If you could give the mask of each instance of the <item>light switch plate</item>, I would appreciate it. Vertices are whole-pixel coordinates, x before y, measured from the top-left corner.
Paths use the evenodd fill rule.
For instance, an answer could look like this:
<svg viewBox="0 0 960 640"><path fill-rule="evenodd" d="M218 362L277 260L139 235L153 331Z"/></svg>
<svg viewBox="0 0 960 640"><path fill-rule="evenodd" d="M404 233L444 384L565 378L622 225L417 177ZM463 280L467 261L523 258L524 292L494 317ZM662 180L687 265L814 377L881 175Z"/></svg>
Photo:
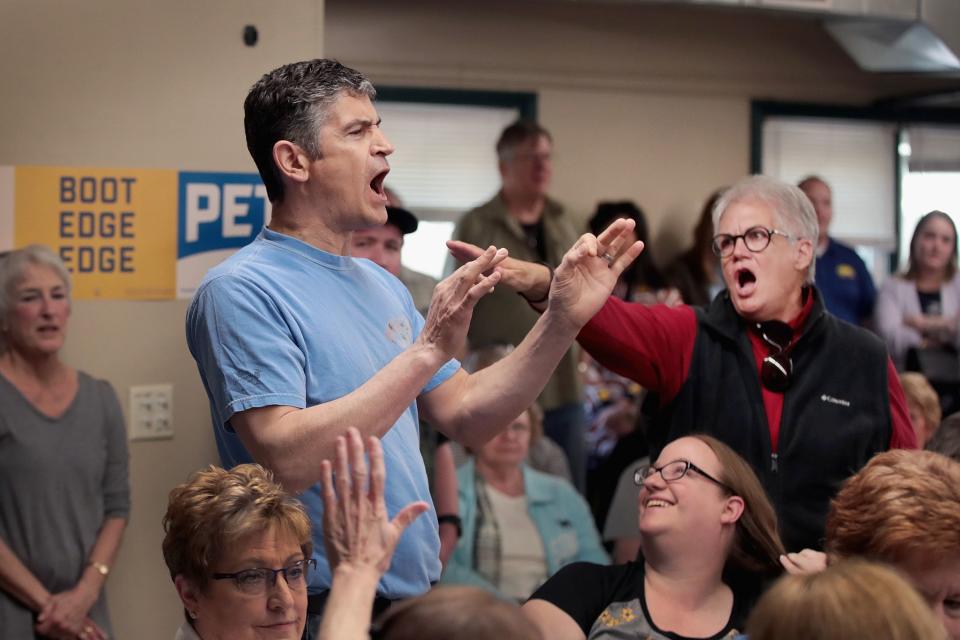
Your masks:
<svg viewBox="0 0 960 640"><path fill-rule="evenodd" d="M130 426L129 437L131 441L159 439L169 439L173 437L173 384L155 384L149 385L131 386L129 399L130 415Z"/></svg>

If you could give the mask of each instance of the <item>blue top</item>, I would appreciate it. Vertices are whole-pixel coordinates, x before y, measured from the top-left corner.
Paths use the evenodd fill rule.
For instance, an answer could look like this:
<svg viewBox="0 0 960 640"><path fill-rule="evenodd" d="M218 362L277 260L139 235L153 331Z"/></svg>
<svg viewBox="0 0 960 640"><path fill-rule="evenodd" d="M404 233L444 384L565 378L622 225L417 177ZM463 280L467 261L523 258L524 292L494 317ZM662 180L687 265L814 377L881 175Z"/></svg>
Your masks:
<svg viewBox="0 0 960 640"><path fill-rule="evenodd" d="M569 482L559 477L537 471L524 464L522 468L529 515L543 540L548 578L569 563L581 561L608 565L609 558L603 548L588 505ZM470 459L457 470L460 515L462 523L462 534L444 572L442 584L470 584L499 594L498 589L475 570L474 554L477 520L477 508L474 458ZM500 535L509 535L508 531Z"/></svg>
<svg viewBox="0 0 960 640"><path fill-rule="evenodd" d="M424 323L402 283L369 260L329 254L297 239L265 229L249 244L206 274L187 313L187 342L198 367L210 404L216 443L225 468L253 460L228 422L234 413L265 406L282 405L303 408L338 399L360 387L416 339ZM432 505L419 443L417 406L413 402L382 439L387 478L385 501L390 516L412 501L423 500ZM438 527L434 510L429 516L416 519L402 536L390 568L378 587L379 594L392 599L423 594L440 576ZM322 540L322 503L319 483L299 495L311 518L317 571L310 580L309 592L318 593L329 588L331 578ZM428 392L454 375L460 364L451 359L434 376L420 393Z"/></svg>
<svg viewBox="0 0 960 640"><path fill-rule="evenodd" d="M824 304L827 310L841 319L856 325L861 325L872 316L876 293L872 278L863 261L852 248L830 237L826 251L816 259L816 285L821 292Z"/></svg>

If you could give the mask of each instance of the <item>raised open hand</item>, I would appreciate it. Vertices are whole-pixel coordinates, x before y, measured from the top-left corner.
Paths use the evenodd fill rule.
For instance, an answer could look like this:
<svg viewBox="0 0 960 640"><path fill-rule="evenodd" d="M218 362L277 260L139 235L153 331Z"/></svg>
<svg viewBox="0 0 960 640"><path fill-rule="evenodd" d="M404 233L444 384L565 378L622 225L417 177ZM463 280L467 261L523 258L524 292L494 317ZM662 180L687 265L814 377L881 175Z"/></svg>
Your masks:
<svg viewBox="0 0 960 640"><path fill-rule="evenodd" d="M622 272L639 256L645 246L640 241L630 242L635 224L633 220L619 218L598 236L584 234L565 255L561 264L556 270L550 291L549 308L563 314L578 327L584 325L603 305L609 296Z"/></svg>
<svg viewBox="0 0 960 640"><path fill-rule="evenodd" d="M474 307L479 299L490 293L501 278L499 266L508 255L505 249L497 249L491 246L480 254L477 258L463 265L447 278L440 282L435 289L424 326L418 339L422 343L439 349L445 360L460 352L466 338Z"/></svg>
<svg viewBox="0 0 960 640"><path fill-rule="evenodd" d="M384 499L385 467L380 440L374 437L368 439L367 448L370 464L369 474L364 455L364 447L358 429L350 427L346 435L338 438L336 449L336 479L333 478L333 466L328 459L321 462L322 499L324 507L323 522L324 545L331 572L342 564L358 569L373 569L381 575L388 570L393 553L402 534L409 524L430 507L423 501L411 503L399 511L393 519L389 519Z"/></svg>

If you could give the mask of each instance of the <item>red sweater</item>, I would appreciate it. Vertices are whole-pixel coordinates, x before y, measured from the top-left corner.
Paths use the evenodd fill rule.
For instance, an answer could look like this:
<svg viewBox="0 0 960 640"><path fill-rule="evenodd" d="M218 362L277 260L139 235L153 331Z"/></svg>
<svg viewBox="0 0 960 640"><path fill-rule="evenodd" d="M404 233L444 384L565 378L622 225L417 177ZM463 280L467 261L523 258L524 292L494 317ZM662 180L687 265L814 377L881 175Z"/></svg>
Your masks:
<svg viewBox="0 0 960 640"><path fill-rule="evenodd" d="M583 329L578 339L582 346L605 367L630 379L659 394L663 405L669 404L678 394L689 374L698 326L694 309L685 305L670 307L662 305L649 306L625 302L611 296L605 305ZM904 394L894 364L887 358L887 372L892 429L890 448L917 448L916 435L911 424ZM774 452L777 448L784 394L771 391L760 385ZM758 373L764 357L771 353L763 339L750 332L750 339ZM803 325L812 307L811 295L803 310L790 324L795 329Z"/></svg>

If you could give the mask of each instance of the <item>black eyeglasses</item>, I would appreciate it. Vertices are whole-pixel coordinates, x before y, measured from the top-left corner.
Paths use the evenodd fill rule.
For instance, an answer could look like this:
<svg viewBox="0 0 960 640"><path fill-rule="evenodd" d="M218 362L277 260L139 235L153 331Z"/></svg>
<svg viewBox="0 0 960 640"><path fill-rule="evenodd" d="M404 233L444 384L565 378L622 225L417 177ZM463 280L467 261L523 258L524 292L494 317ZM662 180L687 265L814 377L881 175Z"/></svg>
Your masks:
<svg viewBox="0 0 960 640"><path fill-rule="evenodd" d="M285 581L291 589L300 590L305 589L308 581L309 570L316 568L316 561L311 558L298 561L288 566L279 569L261 568L254 568L232 573L213 573L212 578L216 580L232 579L238 590L249 595L263 595L267 590L275 585L278 574L283 574Z"/></svg>
<svg viewBox="0 0 960 640"><path fill-rule="evenodd" d="M777 393L784 393L790 386L793 369L793 362L788 352L793 336L793 331L789 325L780 321L768 321L755 324L755 331L769 346L773 347L776 351L765 357L761 365L761 382L766 389Z"/></svg>
<svg viewBox="0 0 960 640"><path fill-rule="evenodd" d="M790 240L792 236L780 230L759 226L755 226L748 229L741 235L721 234L714 236L712 243L712 250L718 257L727 257L733 254L738 239L743 239L745 245L748 250L755 253L761 252L769 246L773 235L780 235Z"/></svg>
<svg viewBox="0 0 960 640"><path fill-rule="evenodd" d="M731 493L735 493L729 486L712 476L701 468L689 461L681 459L669 462L659 468L653 465L639 467L634 474L634 483L638 486L642 486L645 480L658 472L666 482L671 482L676 481L682 478L692 469L700 475L716 484Z"/></svg>

